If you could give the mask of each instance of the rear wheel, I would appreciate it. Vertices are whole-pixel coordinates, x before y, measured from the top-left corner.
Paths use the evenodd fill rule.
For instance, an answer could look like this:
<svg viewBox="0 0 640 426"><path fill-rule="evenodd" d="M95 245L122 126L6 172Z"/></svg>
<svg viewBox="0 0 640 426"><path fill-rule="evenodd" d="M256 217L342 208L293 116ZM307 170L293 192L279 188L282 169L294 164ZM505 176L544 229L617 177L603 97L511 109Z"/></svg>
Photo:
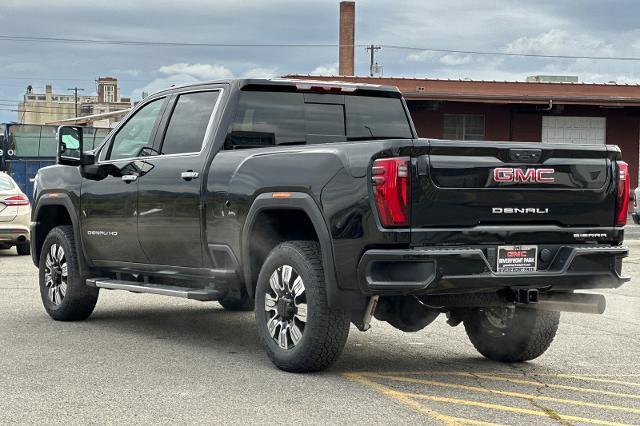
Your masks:
<svg viewBox="0 0 640 426"><path fill-rule="evenodd" d="M470 340L479 353L491 360L503 362L521 362L535 359L544 353L549 347L555 336L559 324L560 312L546 311L522 308L497 308L495 309L475 309L467 313L464 323L465 329Z"/></svg>
<svg viewBox="0 0 640 426"><path fill-rule="evenodd" d="M4 250L9 249L13 246L9 244L0 244L0 250Z"/></svg>
<svg viewBox="0 0 640 426"><path fill-rule="evenodd" d="M90 316L97 302L99 289L86 286L85 277L81 277L72 226L60 226L51 230L45 239L40 256L39 269L39 279L41 298L46 311L54 320L67 321L84 320Z"/></svg>
<svg viewBox="0 0 640 426"><path fill-rule="evenodd" d="M327 303L326 290L320 250L318 243L309 241L289 241L279 245L271 251L262 268L258 280L256 291L256 318L260 337L269 357L276 366L283 370L293 372L307 372L323 370L331 365L338 357L342 351L346 342L350 325L350 318L347 311L330 308Z"/></svg>
<svg viewBox="0 0 640 426"><path fill-rule="evenodd" d="M26 243L20 243L16 245L18 255L28 255L31 253L30 250L30 245L27 241Z"/></svg>

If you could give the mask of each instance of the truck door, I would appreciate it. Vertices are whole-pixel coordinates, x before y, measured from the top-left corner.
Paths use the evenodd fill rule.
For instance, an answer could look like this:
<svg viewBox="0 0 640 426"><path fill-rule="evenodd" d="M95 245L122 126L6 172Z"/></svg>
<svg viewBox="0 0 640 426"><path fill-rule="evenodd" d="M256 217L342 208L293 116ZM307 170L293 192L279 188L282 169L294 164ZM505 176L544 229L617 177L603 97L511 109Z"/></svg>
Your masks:
<svg viewBox="0 0 640 426"><path fill-rule="evenodd" d="M203 267L203 250L202 225L204 220L201 194L204 186L203 170L207 156L207 141L213 137L213 124L216 108L220 101L221 89L181 93L172 97L167 108L170 112L164 132L159 137L158 155L144 159L152 166L149 171L138 179L138 236L141 245L151 264L190 267Z"/></svg>
<svg viewBox="0 0 640 426"><path fill-rule="evenodd" d="M153 153L153 145L161 117L167 101L166 97L152 100L143 106L120 127L99 155L98 164L110 173L102 180L83 179L81 191L81 226L85 249L90 259L100 261L147 262L137 237L138 188L138 179L146 170L144 160L149 153Z"/></svg>

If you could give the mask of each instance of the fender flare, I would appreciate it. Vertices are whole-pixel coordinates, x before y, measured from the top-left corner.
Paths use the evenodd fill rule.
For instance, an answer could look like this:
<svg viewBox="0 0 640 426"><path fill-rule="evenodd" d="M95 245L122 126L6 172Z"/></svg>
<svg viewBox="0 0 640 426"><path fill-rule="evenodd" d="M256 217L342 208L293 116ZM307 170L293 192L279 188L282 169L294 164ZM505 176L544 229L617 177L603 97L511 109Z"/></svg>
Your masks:
<svg viewBox="0 0 640 426"><path fill-rule="evenodd" d="M55 195L48 194L44 194L38 199L37 204L32 216L34 220L31 225L31 246L32 260L36 267L40 266L38 256L39 250L36 250L37 239L33 237L39 224L37 220L39 216L41 208L47 206L59 206L64 207L71 220L77 252L79 260L80 272L83 276L88 270L83 242L80 231L80 226L77 212L69 195L64 193L55 193ZM43 243L47 235L42 235L41 239Z"/></svg>
<svg viewBox="0 0 640 426"><path fill-rule="evenodd" d="M340 292L337 283L332 242L329 230L320 209L315 201L309 194L301 192L291 192L291 196L286 198L273 198L272 192L260 194L256 197L249 210L246 218L242 233L241 253L242 257L242 271L246 288L249 295L253 297L254 290L251 279L252 275L251 265L249 261L250 255L250 239L257 216L261 211L281 209L294 210L300 210L306 213L310 220L318 237L322 255L322 261L327 289L327 296L329 305L333 305L338 301Z"/></svg>

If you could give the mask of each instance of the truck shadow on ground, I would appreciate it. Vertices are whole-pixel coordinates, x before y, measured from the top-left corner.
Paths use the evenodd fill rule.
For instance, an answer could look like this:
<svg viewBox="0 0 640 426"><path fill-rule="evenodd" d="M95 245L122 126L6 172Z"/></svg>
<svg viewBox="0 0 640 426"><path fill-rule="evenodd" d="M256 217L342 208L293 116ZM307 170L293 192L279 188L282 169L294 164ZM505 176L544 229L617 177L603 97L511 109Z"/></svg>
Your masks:
<svg viewBox="0 0 640 426"><path fill-rule="evenodd" d="M478 356L472 356L461 346L452 343L450 348L437 343L416 347L403 346L401 335L389 334L383 330L373 339L363 339L354 329L342 355L336 364L327 371L315 375L320 378L340 376L380 398L388 398L424 416L426 421L457 424L489 421L499 423L541 422L567 424L615 424L640 422L640 376L626 375L565 373L541 360L529 363L505 364L488 361ZM225 312L216 303L203 305L111 307L107 309L98 308L86 325L92 335L120 339L126 345L154 348L155 353L170 352L177 346L186 346L192 355L211 359L232 357L258 371L278 373L263 351L258 337L253 312Z"/></svg>
<svg viewBox="0 0 640 426"><path fill-rule="evenodd" d="M0 258L5 257L18 257L17 253L15 248L11 248L9 249L0 249Z"/></svg>
<svg viewBox="0 0 640 426"><path fill-rule="evenodd" d="M261 349L252 312L229 312L224 310L218 305L209 303L194 308L182 306L155 308L136 307L135 309L120 308L101 310L99 304L87 324L101 330L125 336L135 334L142 340L166 339L173 344L184 344L199 350L226 351L245 351L252 354Z"/></svg>
<svg viewBox="0 0 640 426"><path fill-rule="evenodd" d="M238 353L254 359L256 363L272 367L260 343L253 312L231 312L223 310L218 304L207 303L200 306L178 306L117 308L101 309L99 304L86 324L100 333L114 334L123 338L135 334L141 345L145 341L165 340L172 345L185 345L208 356L214 357L218 354ZM541 368L535 365L519 364L507 365L490 361L435 344L408 349L398 339L391 343L382 336L363 346L359 342L359 332L352 326L350 337L342 354L334 366L322 374L340 374L344 372L373 371L383 372L406 371L431 371L435 369L460 368L485 371L513 371L518 368ZM397 338L402 339L402 331L393 331Z"/></svg>

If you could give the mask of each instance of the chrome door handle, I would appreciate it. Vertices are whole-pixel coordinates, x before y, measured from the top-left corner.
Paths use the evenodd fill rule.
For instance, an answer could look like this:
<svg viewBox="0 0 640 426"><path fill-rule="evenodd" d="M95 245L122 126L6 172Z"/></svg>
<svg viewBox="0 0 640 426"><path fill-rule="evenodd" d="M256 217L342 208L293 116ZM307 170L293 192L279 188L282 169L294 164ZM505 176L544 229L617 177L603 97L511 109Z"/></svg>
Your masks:
<svg viewBox="0 0 640 426"><path fill-rule="evenodd" d="M137 180L138 176L136 175L133 174L129 175L124 175L120 178L126 183L129 183Z"/></svg>
<svg viewBox="0 0 640 426"><path fill-rule="evenodd" d="M190 171L186 171L181 173L181 178L188 181L194 179L198 178L199 174L198 172Z"/></svg>

